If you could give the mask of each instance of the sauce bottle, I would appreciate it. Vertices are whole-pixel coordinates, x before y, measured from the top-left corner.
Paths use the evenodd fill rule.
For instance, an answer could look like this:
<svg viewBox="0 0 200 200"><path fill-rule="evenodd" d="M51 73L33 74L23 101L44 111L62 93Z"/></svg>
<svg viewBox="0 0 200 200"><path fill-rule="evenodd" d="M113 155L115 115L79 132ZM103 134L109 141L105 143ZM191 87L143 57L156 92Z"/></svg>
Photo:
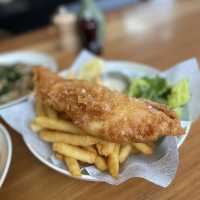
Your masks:
<svg viewBox="0 0 200 200"><path fill-rule="evenodd" d="M82 47L87 49L96 54L101 54L103 46L103 41L105 33L105 20L103 15L101 11L98 9L93 0L82 0L81 2L81 6L80 11L78 17L78 30L80 37L80 42Z"/></svg>

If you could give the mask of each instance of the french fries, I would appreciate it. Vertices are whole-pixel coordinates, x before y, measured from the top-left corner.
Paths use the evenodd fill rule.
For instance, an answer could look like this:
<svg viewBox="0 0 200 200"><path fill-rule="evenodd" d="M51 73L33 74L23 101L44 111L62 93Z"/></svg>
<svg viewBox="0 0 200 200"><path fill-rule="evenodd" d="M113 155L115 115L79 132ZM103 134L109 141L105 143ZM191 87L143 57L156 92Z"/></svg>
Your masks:
<svg viewBox="0 0 200 200"><path fill-rule="evenodd" d="M83 162L90 163L90 164L95 163L96 157L97 155L95 153L88 151L85 150L79 147L78 147L63 143L54 143L53 146L53 150L60 154L64 155L65 156L71 157L75 159L79 160Z"/></svg>
<svg viewBox="0 0 200 200"><path fill-rule="evenodd" d="M152 154L154 150L154 144L137 143L122 145L117 144L101 140L101 139L89 135L77 127L71 122L61 119L53 109L46 105L43 105L40 99L38 97L35 104L36 114L36 118L30 123L30 127L32 131L37 132L41 139L47 142L52 143L52 148L54 152L56 158L64 162L67 166L72 176L81 176L81 173L79 161L85 163L94 164L98 170L103 171L107 170L116 179L119 175L119 165L123 163L131 154L136 154L141 153L147 155ZM95 80L98 82L98 79Z"/></svg>
<svg viewBox="0 0 200 200"><path fill-rule="evenodd" d="M86 149L84 150L90 151L97 154L97 152L95 148L96 147L91 146L87 146L83 148Z"/></svg>
<svg viewBox="0 0 200 200"><path fill-rule="evenodd" d="M119 162L122 163L127 159L132 150L132 146L129 144L125 145L120 148L119 158Z"/></svg>
<svg viewBox="0 0 200 200"><path fill-rule="evenodd" d="M115 144L114 148L113 153L109 154L108 159L108 168L110 173L113 177L117 178L119 173L119 152L120 146L121 145Z"/></svg>
<svg viewBox="0 0 200 200"><path fill-rule="evenodd" d="M52 130L56 130L60 131L73 133L76 134L84 134L84 132L72 124L71 122L62 120L60 119L51 119L47 117L36 117L35 119L35 123L36 123L42 127L48 129Z"/></svg>
<svg viewBox="0 0 200 200"><path fill-rule="evenodd" d="M102 171L105 171L107 169L107 165L104 157L97 155L95 162L95 166L98 167L96 168ZM97 154L97 153L96 149L92 146L88 146L83 148L89 151L93 152Z"/></svg>
<svg viewBox="0 0 200 200"><path fill-rule="evenodd" d="M56 153L55 152L55 157L59 160L63 161L64 160L66 164L67 165L70 172L73 176L81 176L81 172L79 164L77 160L73 158L61 155L62 154Z"/></svg>
<svg viewBox="0 0 200 200"><path fill-rule="evenodd" d="M89 146L95 144L97 144L99 141L99 139L95 137L84 135L86 136L80 135L74 135L66 133L55 131L50 131L44 130L39 133L41 139L42 139L48 142L54 142L52 143L59 142L60 142L72 145L79 146Z"/></svg>
<svg viewBox="0 0 200 200"><path fill-rule="evenodd" d="M81 176L81 172L79 164L77 160L73 158L66 156L65 155L64 160L66 163L70 172L73 176Z"/></svg>
<svg viewBox="0 0 200 200"><path fill-rule="evenodd" d="M153 153L153 149L150 145L143 143L133 143L133 146L138 150L144 154L147 155L149 155Z"/></svg>
<svg viewBox="0 0 200 200"><path fill-rule="evenodd" d="M98 143L96 146L99 154L105 156L107 156L113 152L115 144L110 142L103 141L103 142Z"/></svg>
<svg viewBox="0 0 200 200"><path fill-rule="evenodd" d="M107 169L107 165L104 157L101 156L97 156L95 161L95 165L97 168L98 169L101 171L105 171Z"/></svg>

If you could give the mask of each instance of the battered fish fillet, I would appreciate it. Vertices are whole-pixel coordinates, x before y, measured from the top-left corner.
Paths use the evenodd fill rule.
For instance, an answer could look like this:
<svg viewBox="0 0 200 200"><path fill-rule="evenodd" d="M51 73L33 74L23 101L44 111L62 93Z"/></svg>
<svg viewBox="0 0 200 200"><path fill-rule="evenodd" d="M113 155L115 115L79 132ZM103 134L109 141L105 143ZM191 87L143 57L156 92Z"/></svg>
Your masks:
<svg viewBox="0 0 200 200"><path fill-rule="evenodd" d="M36 95L40 97L44 103L50 106L68 119L70 119L75 125L89 134L96 136L105 140L121 144L136 142L148 142L157 140L160 136L170 135L174 136L184 134L184 130L180 127L180 121L174 112L170 110L165 106L154 102L132 98L110 90L100 85L95 84L91 82L82 80L66 80L60 77L56 74L44 68L39 67L34 69L35 81L35 89Z"/></svg>

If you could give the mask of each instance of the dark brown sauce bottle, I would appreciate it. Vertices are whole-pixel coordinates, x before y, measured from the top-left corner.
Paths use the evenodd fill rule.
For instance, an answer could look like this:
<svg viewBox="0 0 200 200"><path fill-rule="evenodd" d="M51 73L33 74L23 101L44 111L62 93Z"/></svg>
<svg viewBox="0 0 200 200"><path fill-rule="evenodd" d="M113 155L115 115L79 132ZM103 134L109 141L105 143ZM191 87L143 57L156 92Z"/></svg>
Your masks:
<svg viewBox="0 0 200 200"><path fill-rule="evenodd" d="M81 7L78 18L78 24L77 22L80 38L80 42L82 47L87 49L92 52L96 54L101 54L103 46L105 23L104 17L100 10L97 8L93 0L82 0L81 5Z"/></svg>

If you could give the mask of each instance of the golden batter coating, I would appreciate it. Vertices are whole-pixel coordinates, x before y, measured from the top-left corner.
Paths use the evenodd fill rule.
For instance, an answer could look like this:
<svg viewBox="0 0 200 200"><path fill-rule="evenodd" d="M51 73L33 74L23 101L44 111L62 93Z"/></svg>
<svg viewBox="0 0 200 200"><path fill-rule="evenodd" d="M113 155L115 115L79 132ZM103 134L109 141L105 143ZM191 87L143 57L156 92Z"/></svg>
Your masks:
<svg viewBox="0 0 200 200"><path fill-rule="evenodd" d="M100 85L95 84L91 82L82 80L66 80L60 77L56 74L44 68L39 67L34 69L35 79L35 87L36 95L40 97L45 104L47 104L73 122L77 126L89 134L93 135L108 141L124 144L124 143L156 141L160 136L170 135L174 136L184 134L184 130L180 127L180 121L174 112L170 110L165 106L154 102L132 98L110 90Z"/></svg>

